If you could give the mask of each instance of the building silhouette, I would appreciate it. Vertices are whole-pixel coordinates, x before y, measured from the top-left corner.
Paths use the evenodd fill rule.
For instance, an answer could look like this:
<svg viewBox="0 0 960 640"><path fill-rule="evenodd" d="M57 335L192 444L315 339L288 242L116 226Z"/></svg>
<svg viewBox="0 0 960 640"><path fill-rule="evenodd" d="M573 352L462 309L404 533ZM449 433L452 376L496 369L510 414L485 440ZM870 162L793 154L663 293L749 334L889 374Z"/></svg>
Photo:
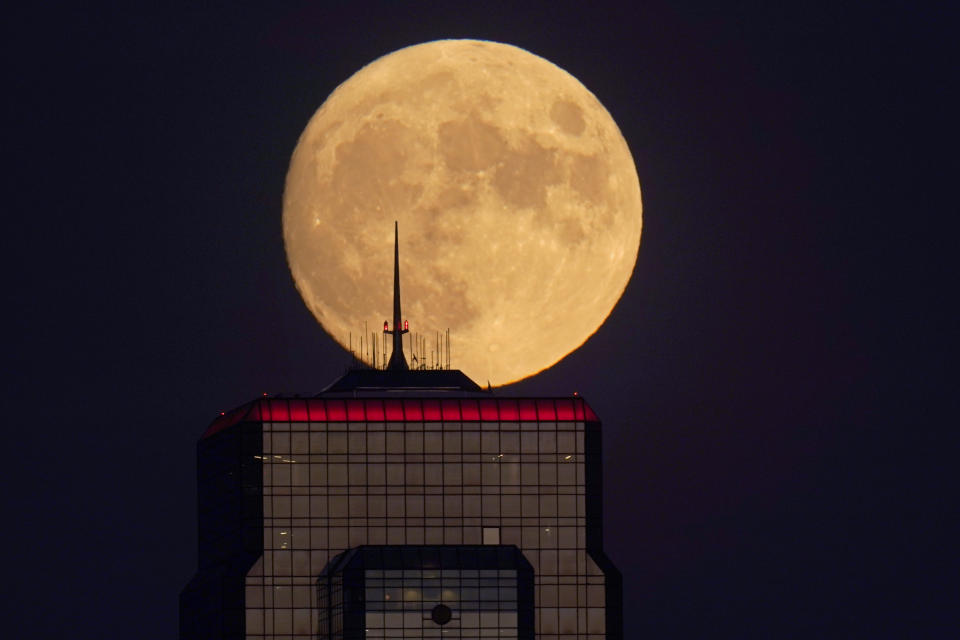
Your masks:
<svg viewBox="0 0 960 640"><path fill-rule="evenodd" d="M622 638L621 576L602 551L601 422L581 397L512 398L485 391L458 370L409 368L403 353L399 287L399 258L395 247L394 310L392 355L386 368L355 367L315 397L260 397L214 419L198 443L199 567L179 599L181 639L408 638L504 638L579 639Z"/></svg>

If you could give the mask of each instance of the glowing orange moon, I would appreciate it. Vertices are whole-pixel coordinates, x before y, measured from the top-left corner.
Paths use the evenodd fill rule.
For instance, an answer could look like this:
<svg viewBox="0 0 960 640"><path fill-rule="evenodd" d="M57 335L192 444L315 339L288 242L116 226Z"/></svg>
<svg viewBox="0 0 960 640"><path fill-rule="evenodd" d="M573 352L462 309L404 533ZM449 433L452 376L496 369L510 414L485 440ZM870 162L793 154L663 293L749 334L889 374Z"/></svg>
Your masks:
<svg viewBox="0 0 960 640"><path fill-rule="evenodd" d="M581 345L602 324L622 294L634 268L641 234L641 192L632 156L614 120L597 99L573 76L546 60L517 47L488 41L444 40L407 47L373 61L337 88L309 121L296 146L287 175L283 214L284 236L290 269L304 301L327 332L346 347L348 333L356 335L392 316L393 220L399 220L402 309L413 330L430 336L450 328L452 364L479 383L499 385L522 379L550 366Z"/></svg>

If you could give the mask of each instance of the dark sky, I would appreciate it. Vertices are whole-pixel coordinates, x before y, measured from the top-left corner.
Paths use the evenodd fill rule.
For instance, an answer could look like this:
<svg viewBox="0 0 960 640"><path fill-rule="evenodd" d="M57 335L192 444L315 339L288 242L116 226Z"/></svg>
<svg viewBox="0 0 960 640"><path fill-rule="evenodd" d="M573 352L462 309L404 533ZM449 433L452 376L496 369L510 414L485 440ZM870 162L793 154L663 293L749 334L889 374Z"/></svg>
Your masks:
<svg viewBox="0 0 960 640"><path fill-rule="evenodd" d="M948 262L957 244L949 225L958 211L937 186L955 179L956 164L937 155L947 138L948 96L958 90L947 16L915 4L701 3L641 3L627 10L581 3L451 3L425 4L346 2L135 8L51 8L29 15L15 11L4 18L7 196L5 224L8 419L3 494L5 638L175 638L178 595L196 564L195 443L213 416L265 392L316 393L341 373L348 359L321 330L297 295L286 265L281 232L281 197L289 156L307 120L335 86L372 59L404 46L445 37L485 38L519 45L564 67L594 92L616 119L635 157L644 197L644 233L634 276L609 320L583 347L547 372L504 391L513 394L583 394L605 422L605 547L625 576L626 638L942 637L955 628L956 586L944 587L955 542L943 535L956 505L944 488L955 474L940 462L958 403L942 393L950 359L946 332L957 324L944 305L957 291Z"/></svg>

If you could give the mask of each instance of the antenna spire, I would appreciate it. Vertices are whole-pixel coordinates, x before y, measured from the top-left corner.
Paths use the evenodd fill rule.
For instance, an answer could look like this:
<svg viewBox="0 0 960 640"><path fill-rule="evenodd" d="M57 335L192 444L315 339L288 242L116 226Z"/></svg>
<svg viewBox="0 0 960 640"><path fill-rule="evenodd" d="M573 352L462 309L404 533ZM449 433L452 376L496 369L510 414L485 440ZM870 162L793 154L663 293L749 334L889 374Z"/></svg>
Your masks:
<svg viewBox="0 0 960 640"><path fill-rule="evenodd" d="M386 368L390 370L408 370L408 365L403 353L402 335L409 332L406 325L401 325L401 310L399 276L398 224L395 220L395 251L394 274L394 298L393 329L389 329L385 321L384 333L393 335L393 350Z"/></svg>

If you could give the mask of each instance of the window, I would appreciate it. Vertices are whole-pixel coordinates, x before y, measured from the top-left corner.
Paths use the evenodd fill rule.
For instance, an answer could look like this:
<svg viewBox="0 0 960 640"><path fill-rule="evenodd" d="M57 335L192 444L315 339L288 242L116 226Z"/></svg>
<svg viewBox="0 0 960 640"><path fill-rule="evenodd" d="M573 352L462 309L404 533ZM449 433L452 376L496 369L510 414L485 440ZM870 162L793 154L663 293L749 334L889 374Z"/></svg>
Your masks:
<svg viewBox="0 0 960 640"><path fill-rule="evenodd" d="M498 527L483 527L482 540L484 545L500 545L500 531Z"/></svg>

